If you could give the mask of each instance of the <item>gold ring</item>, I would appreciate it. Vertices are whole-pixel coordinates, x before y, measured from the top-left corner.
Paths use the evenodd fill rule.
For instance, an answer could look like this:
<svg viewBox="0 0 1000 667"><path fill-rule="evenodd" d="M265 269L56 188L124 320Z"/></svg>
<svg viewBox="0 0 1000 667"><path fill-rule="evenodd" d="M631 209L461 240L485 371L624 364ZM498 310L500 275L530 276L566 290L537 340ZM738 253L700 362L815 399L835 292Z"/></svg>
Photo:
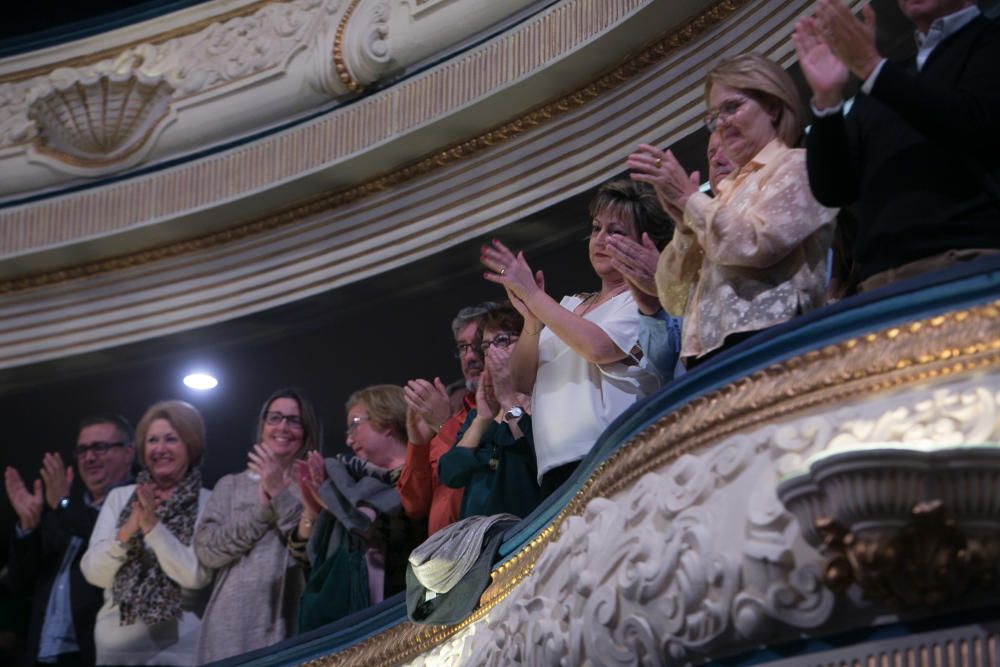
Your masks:
<svg viewBox="0 0 1000 667"><path fill-rule="evenodd" d="M655 161L655 165L658 169L659 168L662 166L662 159L658 157Z"/></svg>
<svg viewBox="0 0 1000 667"><path fill-rule="evenodd" d="M505 266L501 265L498 273L502 276L504 275L506 268Z"/></svg>

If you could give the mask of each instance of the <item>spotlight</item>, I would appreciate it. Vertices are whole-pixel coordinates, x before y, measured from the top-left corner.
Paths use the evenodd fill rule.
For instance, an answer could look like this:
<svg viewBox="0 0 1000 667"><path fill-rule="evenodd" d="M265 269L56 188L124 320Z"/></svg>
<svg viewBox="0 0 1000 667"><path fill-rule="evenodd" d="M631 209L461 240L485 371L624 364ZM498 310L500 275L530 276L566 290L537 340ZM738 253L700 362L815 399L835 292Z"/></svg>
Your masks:
<svg viewBox="0 0 1000 667"><path fill-rule="evenodd" d="M210 374L199 372L187 375L183 379L184 385L190 388L203 391L215 388L218 384L218 380Z"/></svg>

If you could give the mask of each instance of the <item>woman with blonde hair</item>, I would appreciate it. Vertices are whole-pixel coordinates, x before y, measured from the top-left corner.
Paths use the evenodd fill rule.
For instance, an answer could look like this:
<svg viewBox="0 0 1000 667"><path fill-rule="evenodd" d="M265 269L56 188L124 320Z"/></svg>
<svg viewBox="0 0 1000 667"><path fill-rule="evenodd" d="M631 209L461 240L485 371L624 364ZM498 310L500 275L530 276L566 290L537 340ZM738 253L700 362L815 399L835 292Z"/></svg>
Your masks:
<svg viewBox="0 0 1000 667"><path fill-rule="evenodd" d="M705 84L708 131L717 134L726 155L737 169L721 181L715 199L699 191L697 173L689 175L671 153L643 143L628 159L632 179L652 184L663 207L678 222L673 239L660 256L656 277L660 301L668 313L685 316L680 353L689 368L757 332L824 304L828 252L833 236L836 210L823 207L812 196L806 175L804 150L797 148L802 136L805 114L799 95L789 75L776 64L759 54L745 54L724 60L708 73Z"/></svg>
<svg viewBox="0 0 1000 667"><path fill-rule="evenodd" d="M202 633L197 652L198 665L276 644L295 632L295 612L306 581L301 566L289 553L285 545L298 524L303 510L297 486L293 482L292 463L319 449L321 430L312 406L300 391L286 388L274 392L262 404L256 424L255 443L249 452L247 470L222 477L216 485L195 533L194 546L199 559L207 567L217 569L212 595L205 612Z"/></svg>
<svg viewBox="0 0 1000 667"><path fill-rule="evenodd" d="M206 597L203 590L211 583L213 573L199 562L192 545L196 522L211 493L201 487L200 465L205 447L205 431L202 418L193 406L180 400L159 401L147 410L136 427L136 443L141 469L136 484L112 489L102 507L87 550L81 561L81 569L88 582L105 589L105 602L97 617L95 629L97 665L192 665Z"/></svg>

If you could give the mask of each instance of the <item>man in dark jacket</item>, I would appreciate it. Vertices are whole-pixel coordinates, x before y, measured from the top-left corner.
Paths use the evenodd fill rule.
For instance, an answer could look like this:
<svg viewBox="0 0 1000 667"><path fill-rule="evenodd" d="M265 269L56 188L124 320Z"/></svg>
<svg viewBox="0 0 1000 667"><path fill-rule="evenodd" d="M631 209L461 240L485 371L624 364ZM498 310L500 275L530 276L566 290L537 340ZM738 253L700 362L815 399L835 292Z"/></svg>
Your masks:
<svg viewBox="0 0 1000 667"><path fill-rule="evenodd" d="M32 602L24 664L93 665L95 660L94 637L95 617L103 602L103 590L86 583L80 571L80 559L85 551L101 505L110 489L129 481L134 452L132 426L123 418L112 414L85 418L81 423L74 452L76 468L84 490L82 494L70 494L75 471L65 465L59 453L44 454L40 476L29 489L15 469L9 466L5 472L6 491L18 518L8 563L10 581L17 592L31 595Z"/></svg>
<svg viewBox="0 0 1000 667"><path fill-rule="evenodd" d="M815 119L807 140L807 169L815 198L826 206L846 206L859 201L860 219L853 249L863 289L870 289L933 269L998 251L1000 240L1000 22L983 17L972 0L899 0L902 11L916 26L917 55L904 62L891 62L880 55L875 46L875 12L866 5L863 21L855 18L841 0L819 0L814 16L801 18L794 39L802 70L812 90ZM864 83L848 114L842 113L844 90L850 71Z"/></svg>

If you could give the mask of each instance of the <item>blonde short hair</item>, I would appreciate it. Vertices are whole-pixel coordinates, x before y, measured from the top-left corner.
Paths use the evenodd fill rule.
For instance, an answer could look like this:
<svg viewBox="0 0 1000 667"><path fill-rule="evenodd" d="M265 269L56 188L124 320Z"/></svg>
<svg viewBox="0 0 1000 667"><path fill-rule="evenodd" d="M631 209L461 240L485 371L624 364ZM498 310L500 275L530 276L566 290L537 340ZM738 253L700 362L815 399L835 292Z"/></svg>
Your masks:
<svg viewBox="0 0 1000 667"><path fill-rule="evenodd" d="M201 415L194 406L186 402L178 400L165 400L156 403L145 411L136 428L136 445L140 463L145 466L145 451L147 434L152 422L158 419L163 419L170 423L186 447L190 466L198 465L202 458L205 446L205 426Z"/></svg>
<svg viewBox="0 0 1000 667"><path fill-rule="evenodd" d="M402 387L388 384L368 386L351 394L347 401L345 408L348 413L355 405L361 405L367 410L369 421L374 425L380 428L390 428L396 437L404 442L407 438L406 431L406 405Z"/></svg>
<svg viewBox="0 0 1000 667"><path fill-rule="evenodd" d="M745 53L721 61L707 74L704 91L706 108L710 107L709 99L713 85L719 84L743 91L766 106L773 105L778 111L775 127L776 134L787 146L794 147L799 144L804 131L806 115L805 108L798 90L789 74L777 64L762 55L754 53Z"/></svg>

